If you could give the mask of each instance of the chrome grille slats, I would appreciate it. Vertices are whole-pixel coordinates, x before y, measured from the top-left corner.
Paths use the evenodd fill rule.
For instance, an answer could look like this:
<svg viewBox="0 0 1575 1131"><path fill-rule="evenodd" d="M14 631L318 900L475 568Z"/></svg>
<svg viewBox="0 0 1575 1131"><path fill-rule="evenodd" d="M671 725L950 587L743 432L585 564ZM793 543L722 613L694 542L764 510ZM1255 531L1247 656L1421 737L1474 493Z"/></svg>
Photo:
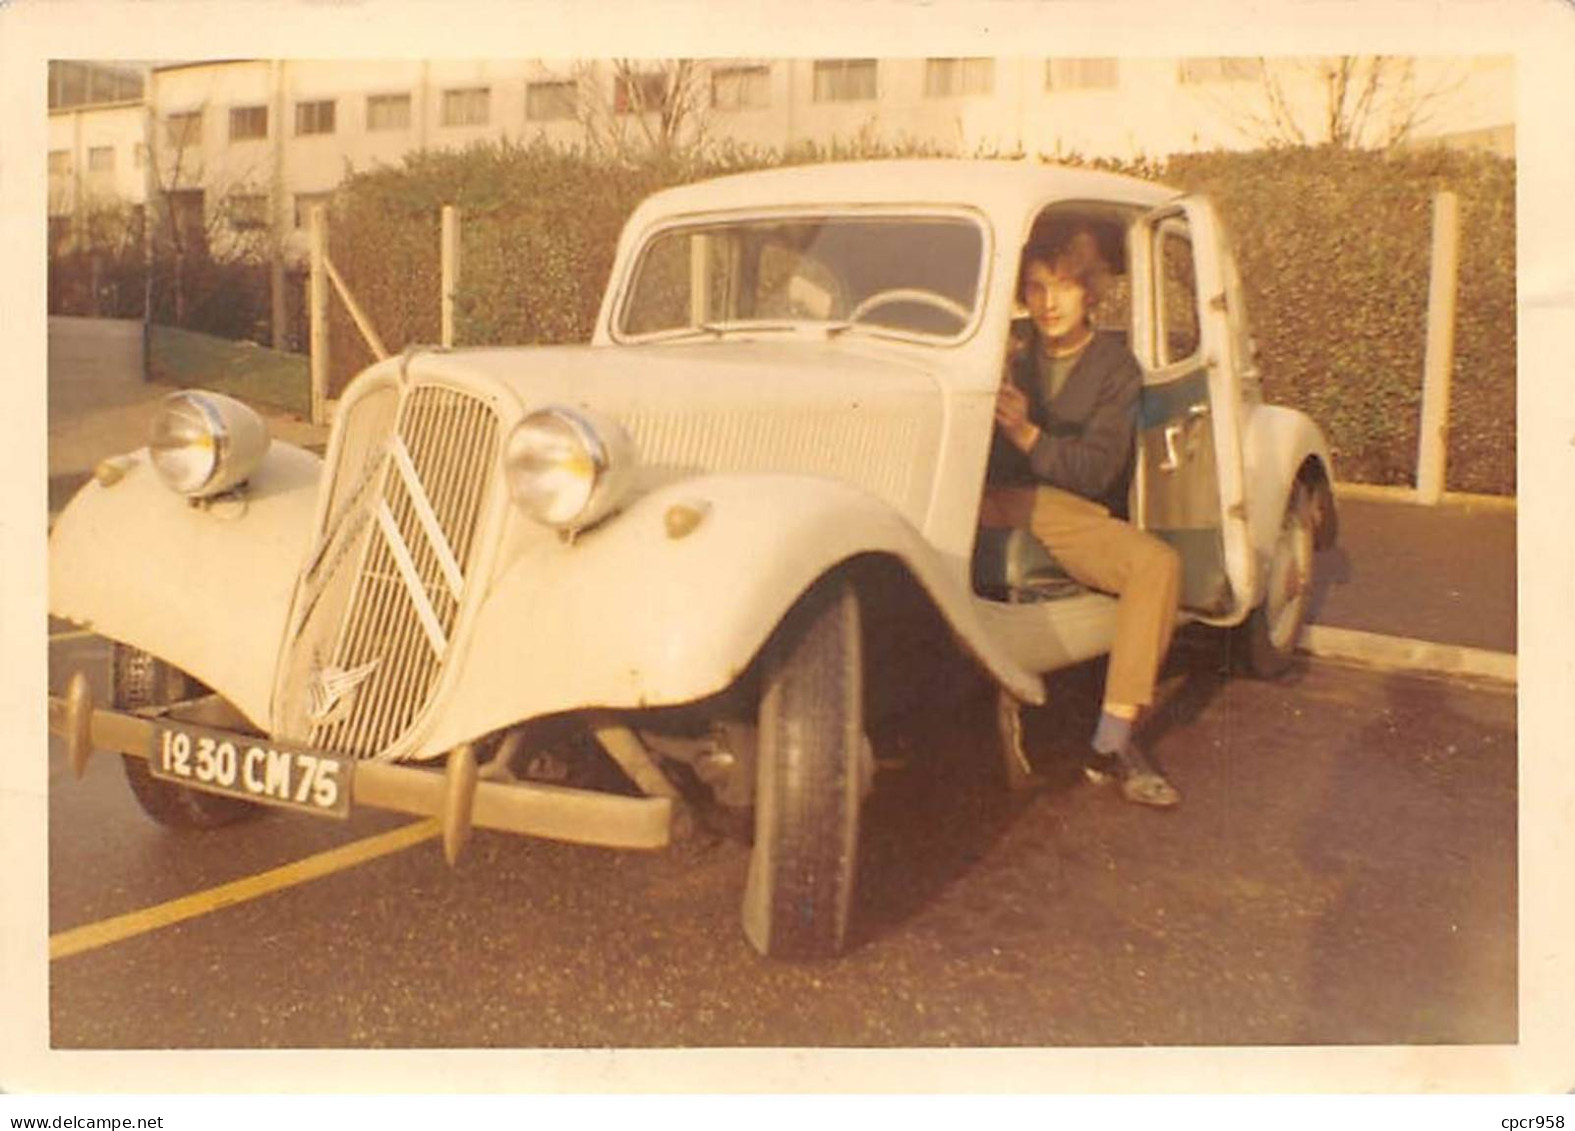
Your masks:
<svg viewBox="0 0 1575 1131"><path fill-rule="evenodd" d="M439 684L461 614L488 502L497 494L492 474L500 442L498 413L490 400L445 386L421 385L398 390L398 411L388 414L385 404L358 405L346 420L327 515L339 522L347 505L366 507L365 531L356 530L356 551L332 558L333 571L355 570L353 580L341 576L317 579L318 587L333 585L338 598L320 613L307 608L295 630L280 691L280 719L303 740L330 750L377 758L403 756L401 744L419 722ZM324 666L351 671L369 663L375 666L354 693L348 709L315 722L306 715L307 684ZM346 483L365 467L369 458L379 459L375 486L357 503Z"/></svg>

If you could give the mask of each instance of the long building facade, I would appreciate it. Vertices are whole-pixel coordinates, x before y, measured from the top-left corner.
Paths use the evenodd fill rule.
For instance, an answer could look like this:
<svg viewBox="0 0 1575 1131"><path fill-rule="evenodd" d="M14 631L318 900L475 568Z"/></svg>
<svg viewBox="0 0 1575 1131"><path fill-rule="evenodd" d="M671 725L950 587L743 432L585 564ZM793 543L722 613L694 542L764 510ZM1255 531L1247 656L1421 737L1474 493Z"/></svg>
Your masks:
<svg viewBox="0 0 1575 1131"><path fill-rule="evenodd" d="M1369 84L1378 91L1365 114L1347 113L1351 144L1445 144L1514 153L1514 72L1509 57L1360 59L958 57L637 61L583 60L214 61L145 67L58 63L51 66L49 178L52 247L63 249L93 241L104 217L140 217L155 198L181 228L216 245L250 242L294 257L302 251L309 205L327 198L350 171L399 162L412 152L504 139L637 151L650 145L714 142L781 151L806 143L829 147L855 139L919 143L960 154L1156 158L1179 152L1327 141L1328 107L1344 85L1349 106Z"/></svg>

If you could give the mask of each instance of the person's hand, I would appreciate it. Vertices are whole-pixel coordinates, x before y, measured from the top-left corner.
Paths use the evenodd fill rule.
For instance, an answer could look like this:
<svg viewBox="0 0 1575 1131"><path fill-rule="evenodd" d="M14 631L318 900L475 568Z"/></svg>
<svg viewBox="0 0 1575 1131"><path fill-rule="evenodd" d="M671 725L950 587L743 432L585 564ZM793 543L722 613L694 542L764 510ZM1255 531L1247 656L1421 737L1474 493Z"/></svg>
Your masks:
<svg viewBox="0 0 1575 1131"><path fill-rule="evenodd" d="M994 416L996 425L1009 442L1025 453L1030 452L1039 438L1040 428L1029 419L1027 395L1012 382L1006 381L999 387Z"/></svg>

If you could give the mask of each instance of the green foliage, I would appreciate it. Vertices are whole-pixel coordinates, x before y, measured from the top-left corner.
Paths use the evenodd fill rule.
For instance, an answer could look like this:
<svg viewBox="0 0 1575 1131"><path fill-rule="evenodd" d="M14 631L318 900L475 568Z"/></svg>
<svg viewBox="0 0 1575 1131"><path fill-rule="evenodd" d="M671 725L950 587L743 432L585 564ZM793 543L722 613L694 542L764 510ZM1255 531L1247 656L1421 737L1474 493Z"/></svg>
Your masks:
<svg viewBox="0 0 1575 1131"><path fill-rule="evenodd" d="M150 328L149 365L153 380L181 388L201 387L233 396L249 403L278 408L304 418L310 414L309 360L304 355L275 351L244 340L236 341L173 327L155 324Z"/></svg>
<svg viewBox="0 0 1575 1131"><path fill-rule="evenodd" d="M1410 483L1415 464L1427 297L1432 195L1446 187L1461 197L1462 246L1449 460L1452 490L1514 492L1515 388L1514 163L1492 156L1441 151L1376 153L1324 147L1184 155L1136 162L1063 160L1142 176L1213 196L1235 241L1269 399L1303 409L1321 424L1331 441L1340 478L1379 483ZM636 164L536 142L411 155L402 166L355 174L340 193L331 218L332 257L390 350L439 339L439 215L445 203L463 211L461 288L456 300L457 340L464 344L583 342L590 334L623 221L646 194L674 184L772 165L936 155L945 147L860 136L826 146L798 146L784 154L728 146ZM331 350L338 387L371 358L337 301Z"/></svg>
<svg viewBox="0 0 1575 1131"><path fill-rule="evenodd" d="M1514 163L1499 157L1438 150L1381 153L1325 148L1173 156L1164 179L1182 189L1207 193L1217 201L1238 256L1269 398L1301 408L1321 424L1332 443L1338 475L1348 480L1410 485L1416 465L1430 267L1433 195L1447 188L1459 197L1461 241L1450 425L1449 486L1457 491L1515 492L1515 260Z"/></svg>

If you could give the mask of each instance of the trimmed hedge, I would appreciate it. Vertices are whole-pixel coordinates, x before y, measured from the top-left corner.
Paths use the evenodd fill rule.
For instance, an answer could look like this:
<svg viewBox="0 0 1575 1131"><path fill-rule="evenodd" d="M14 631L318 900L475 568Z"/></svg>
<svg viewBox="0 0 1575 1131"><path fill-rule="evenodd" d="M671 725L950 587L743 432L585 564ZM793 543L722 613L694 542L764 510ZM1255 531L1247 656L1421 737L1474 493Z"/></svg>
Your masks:
<svg viewBox="0 0 1575 1131"><path fill-rule="evenodd" d="M1340 479L1409 485L1415 469L1425 328L1432 195L1445 187L1460 195L1462 224L1461 265L1450 433L1449 485L1452 490L1515 493L1515 357L1514 162L1494 156L1443 151L1376 153L1332 148L1178 155L1163 162L1084 162L1156 179L1215 198L1237 249L1269 399L1308 411L1329 435ZM442 204L454 204L463 212L461 289L456 299L456 339L464 344L581 342L589 337L622 223L640 199L660 188L704 177L785 163L924 155L923 146L860 141L829 148L800 147L783 156L735 149L660 163L629 165L547 145L507 143L410 156L403 165L354 175L338 194L331 216L331 255L390 350L439 339L439 217ZM371 357L337 300L331 342L336 389Z"/></svg>
<svg viewBox="0 0 1575 1131"><path fill-rule="evenodd" d="M1430 267L1433 195L1444 188L1458 194L1461 233L1448 463L1450 489L1510 494L1515 490L1515 394L1516 352L1514 163L1503 158L1438 150L1388 154L1327 149L1174 156L1165 171L1167 181L1187 190L1206 192L1217 201L1236 249L1270 399L1303 409L1323 426L1334 449L1337 474L1346 480L1411 485L1416 467Z"/></svg>

